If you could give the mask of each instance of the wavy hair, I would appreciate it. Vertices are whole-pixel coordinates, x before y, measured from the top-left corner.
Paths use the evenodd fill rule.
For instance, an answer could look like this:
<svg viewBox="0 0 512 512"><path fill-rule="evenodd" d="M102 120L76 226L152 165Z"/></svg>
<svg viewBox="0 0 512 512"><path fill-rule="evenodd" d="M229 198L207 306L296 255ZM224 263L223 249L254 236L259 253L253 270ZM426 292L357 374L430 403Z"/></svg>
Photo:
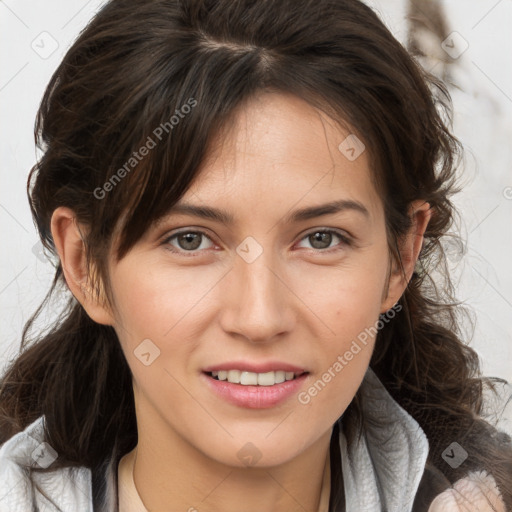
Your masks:
<svg viewBox="0 0 512 512"><path fill-rule="evenodd" d="M45 249L57 256L49 225L52 214L58 206L68 206L88 229L83 237L94 290L107 304L112 298L106 261L117 229L121 240L115 256L118 262L134 246L151 224L163 216L193 182L215 136L228 125L237 108L259 91L280 91L294 94L352 129L367 147L374 179L384 205L390 254L399 262L399 241L410 225L407 206L418 198L429 202L433 213L419 258L421 269L414 273L400 301L403 311L379 331L370 365L393 397L420 424L430 443L428 466L439 469L448 486L473 469L486 469L494 476L508 509L512 511L512 447L510 438L483 419L484 389L494 389L493 380L481 376L477 354L465 342L441 243L455 219L451 195L457 190L456 171L462 150L450 127L450 97L444 85L420 67L368 6L357 0L113 0L104 5L78 37L51 78L38 111L34 135L43 155L30 172L27 189L32 214ZM44 414L46 437L60 456L49 469L70 465L97 468L112 450L123 455L138 443L130 370L113 327L95 324L72 295L57 320L44 332L31 335L36 318L59 287L66 290L61 264L56 257L54 280L45 300L24 327L21 354L11 362L0 383L0 444ZM156 146L114 185L104 186L126 163L192 97L198 103L181 122L166 130ZM358 394L341 418L351 440L357 438L365 421ZM454 438L469 452L466 462L455 469L442 462L441 453ZM331 511L343 499L337 487L331 491ZM341 468L334 466L333 475L340 475Z"/></svg>

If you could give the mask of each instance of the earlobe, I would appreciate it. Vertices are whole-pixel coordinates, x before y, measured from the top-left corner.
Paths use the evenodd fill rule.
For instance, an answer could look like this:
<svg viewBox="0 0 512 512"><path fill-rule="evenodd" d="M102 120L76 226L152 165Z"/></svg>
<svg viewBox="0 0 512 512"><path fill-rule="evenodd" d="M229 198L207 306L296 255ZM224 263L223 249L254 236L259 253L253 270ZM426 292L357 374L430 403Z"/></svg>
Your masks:
<svg viewBox="0 0 512 512"><path fill-rule="evenodd" d="M401 264L397 262L392 263L386 288L387 292L382 304L382 313L391 308L400 298L404 292L412 276L419 255L423 245L424 235L432 215L430 204L422 200L412 202L409 208L409 213L412 223L408 232L398 243L398 249L400 256Z"/></svg>
<svg viewBox="0 0 512 512"><path fill-rule="evenodd" d="M109 309L96 297L89 283L89 275L85 252L85 246L80 229L73 211L66 207L59 207L52 213L51 226L52 236L58 253L67 285L75 297L82 305L91 319L98 323L106 325L113 325L113 319Z"/></svg>

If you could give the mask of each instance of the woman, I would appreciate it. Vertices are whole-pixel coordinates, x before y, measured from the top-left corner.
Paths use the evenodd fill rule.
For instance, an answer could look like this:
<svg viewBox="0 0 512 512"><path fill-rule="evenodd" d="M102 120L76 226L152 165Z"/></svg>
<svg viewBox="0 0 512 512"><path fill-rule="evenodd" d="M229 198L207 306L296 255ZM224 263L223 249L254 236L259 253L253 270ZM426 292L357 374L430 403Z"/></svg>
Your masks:
<svg viewBox="0 0 512 512"><path fill-rule="evenodd" d="M36 132L44 154L29 176L29 200L43 243L58 259L53 289L63 282L72 294L59 322L27 348L9 368L1 383L0 510L313 511L367 511L512 510L512 446L510 438L483 420L483 395L494 383L480 377L477 355L459 337L456 312L428 273L443 268L439 242L451 224L454 175L459 145L446 126L439 97L449 98L441 83L425 75L369 8L357 0L212 1L142 1L112 0L95 17L68 52L48 85L38 116ZM443 287L449 298L449 277Z"/></svg>

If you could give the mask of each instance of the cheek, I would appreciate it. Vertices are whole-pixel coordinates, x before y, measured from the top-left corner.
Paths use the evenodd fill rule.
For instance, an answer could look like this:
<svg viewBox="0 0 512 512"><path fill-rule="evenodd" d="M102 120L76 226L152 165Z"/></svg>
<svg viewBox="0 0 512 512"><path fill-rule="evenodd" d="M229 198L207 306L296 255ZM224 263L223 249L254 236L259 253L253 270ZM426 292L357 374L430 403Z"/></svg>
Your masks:
<svg viewBox="0 0 512 512"><path fill-rule="evenodd" d="M295 281L300 278L301 288L304 292L305 302L317 313L320 320L330 327L331 335L343 339L356 335L361 330L375 322L379 315L387 276L387 262L377 251L368 252L330 269L310 266L307 270L303 269L294 277Z"/></svg>
<svg viewBox="0 0 512 512"><path fill-rule="evenodd" d="M353 398L363 378L371 357L379 324L379 317L387 272L387 261L382 256L382 251L369 252L330 273L319 267L314 271L310 270L304 283L305 289L309 291L307 300L326 329L322 328L327 334L316 340L318 344L315 353L318 358L320 371L312 384L299 399L301 403L324 410L343 411Z"/></svg>
<svg viewBox="0 0 512 512"><path fill-rule="evenodd" d="M317 371L309 384L298 396L298 401L309 413L309 417L317 417L319 421L332 423L340 417L353 399L363 379L371 358L376 338L379 313L379 303L380 290L371 288L365 291L360 287L356 289L349 288L339 291L336 303L331 308L333 314L324 317L333 333L316 341L320 343L315 351L317 358Z"/></svg>
<svg viewBox="0 0 512 512"><path fill-rule="evenodd" d="M137 390L138 407L147 414L151 414L147 408L158 403L173 403L178 409L187 405L189 398L181 389L182 373L181 363L188 360L191 352L196 348L193 319L197 318L200 300L211 286L211 276L195 276L191 283L191 272L180 272L160 264L141 263L127 259L120 262L111 274L111 279L115 302L117 308L115 329L134 378L134 385Z"/></svg>
<svg viewBox="0 0 512 512"><path fill-rule="evenodd" d="M112 283L117 309L116 320L119 326L130 338L132 344L145 338L153 338L157 340L166 340L189 323L191 318L201 310L200 305L208 291L218 280L206 268L182 269L167 267L160 262L153 264L147 261L141 264L121 261L112 275ZM141 272L141 268L147 269Z"/></svg>
<svg viewBox="0 0 512 512"><path fill-rule="evenodd" d="M157 261L150 264L146 261L142 264L138 263L121 261L111 274L112 286L117 309L115 330L139 391L145 395L145 401L153 403L174 403L177 408L190 406L188 394L184 394L180 384L193 362L193 354L200 344L201 330L207 322L212 309L211 294L220 277L211 268L203 267L176 269ZM141 268L148 269L140 272Z"/></svg>

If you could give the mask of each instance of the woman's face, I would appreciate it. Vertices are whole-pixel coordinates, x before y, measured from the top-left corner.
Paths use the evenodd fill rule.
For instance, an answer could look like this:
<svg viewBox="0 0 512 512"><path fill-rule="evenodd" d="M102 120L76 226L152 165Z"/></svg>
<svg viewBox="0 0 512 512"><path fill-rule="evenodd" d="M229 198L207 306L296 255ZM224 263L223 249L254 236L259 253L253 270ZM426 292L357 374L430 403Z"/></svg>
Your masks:
<svg viewBox="0 0 512 512"><path fill-rule="evenodd" d="M177 210L151 228L133 249L110 269L116 312L112 321L133 374L139 431L146 428L156 439L175 438L224 465L241 466L251 460L261 466L274 466L296 457L327 433L354 397L368 366L374 343L374 328L380 314L393 306L400 294L396 290L388 295L389 261L383 207L372 181L366 152L342 131L329 118L294 96L267 92L256 97L240 110L229 134L210 155L199 176L179 203L222 213L229 221ZM216 370L256 370L261 374L230 372L229 379L263 383L257 387L214 380L207 372ZM294 370L308 372L292 382L269 385ZM338 210L321 206L338 201ZM309 209L320 209L311 215L298 212Z"/></svg>

